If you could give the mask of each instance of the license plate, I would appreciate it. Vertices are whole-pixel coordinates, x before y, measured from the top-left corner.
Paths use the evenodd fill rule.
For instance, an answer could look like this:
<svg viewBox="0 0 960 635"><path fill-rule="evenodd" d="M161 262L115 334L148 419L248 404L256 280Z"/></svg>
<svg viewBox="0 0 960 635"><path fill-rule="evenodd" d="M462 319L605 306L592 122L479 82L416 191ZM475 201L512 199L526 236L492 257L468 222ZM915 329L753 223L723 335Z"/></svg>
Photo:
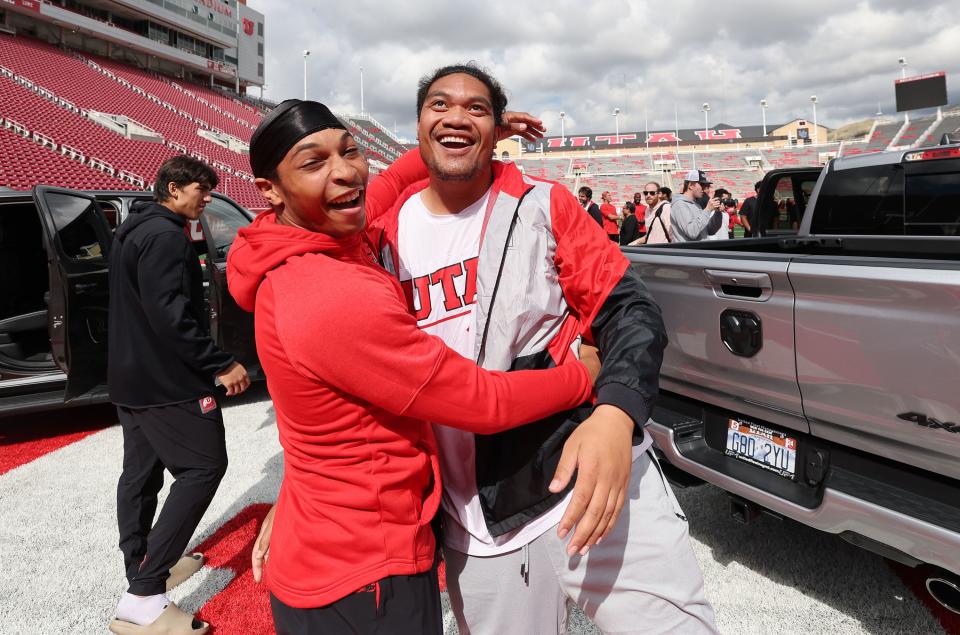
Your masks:
<svg viewBox="0 0 960 635"><path fill-rule="evenodd" d="M729 419L725 454L736 458L791 479L795 473L797 440L783 433L743 419Z"/></svg>

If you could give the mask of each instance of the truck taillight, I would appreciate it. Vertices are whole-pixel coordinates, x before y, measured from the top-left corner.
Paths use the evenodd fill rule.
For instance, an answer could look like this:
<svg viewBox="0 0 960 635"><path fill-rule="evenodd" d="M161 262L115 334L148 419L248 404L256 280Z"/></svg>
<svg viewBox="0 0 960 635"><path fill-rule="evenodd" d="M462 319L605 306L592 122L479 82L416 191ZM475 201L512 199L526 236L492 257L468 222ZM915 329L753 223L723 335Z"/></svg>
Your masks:
<svg viewBox="0 0 960 635"><path fill-rule="evenodd" d="M918 161L938 159L956 158L960 157L960 147L947 148L921 151L908 153L905 157L905 161Z"/></svg>

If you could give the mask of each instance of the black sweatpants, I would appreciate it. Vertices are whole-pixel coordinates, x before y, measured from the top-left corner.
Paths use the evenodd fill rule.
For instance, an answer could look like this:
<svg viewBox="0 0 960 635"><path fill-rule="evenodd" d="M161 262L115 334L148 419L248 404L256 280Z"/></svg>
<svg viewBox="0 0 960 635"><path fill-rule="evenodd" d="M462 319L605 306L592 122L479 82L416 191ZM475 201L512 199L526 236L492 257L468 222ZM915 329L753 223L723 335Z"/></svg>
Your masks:
<svg viewBox="0 0 960 635"><path fill-rule="evenodd" d="M117 406L124 442L123 470L117 487L117 511L121 550L123 554L130 593L143 596L163 593L170 569L182 555L210 503L227 468L227 460L222 413L215 401L204 404L209 411L204 413L198 399L186 403L138 409ZM157 496L163 485L164 467L175 479L157 522L153 523L158 501Z"/></svg>
<svg viewBox="0 0 960 635"><path fill-rule="evenodd" d="M302 635L320 633L327 635L421 635L443 635L443 621L436 563L431 570L420 574L391 576L369 585L364 589L324 607L300 609L288 606L271 594L270 599L276 635Z"/></svg>

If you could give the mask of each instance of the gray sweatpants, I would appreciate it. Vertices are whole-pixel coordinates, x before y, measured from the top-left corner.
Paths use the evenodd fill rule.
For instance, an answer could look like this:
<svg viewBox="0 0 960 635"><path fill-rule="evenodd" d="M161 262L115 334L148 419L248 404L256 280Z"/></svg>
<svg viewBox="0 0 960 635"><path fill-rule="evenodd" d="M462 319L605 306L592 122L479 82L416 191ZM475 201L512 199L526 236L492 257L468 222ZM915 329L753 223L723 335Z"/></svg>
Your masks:
<svg viewBox="0 0 960 635"><path fill-rule="evenodd" d="M628 499L613 531L598 545L593 546L586 556L566 556L565 542L558 539L555 526L522 549L491 557L470 556L448 548L444 549L448 590L461 635L491 635L496 634L551 635L565 632L568 603L576 603L604 633L685 634L717 633L713 610L705 596L701 571L690 544L686 521L674 496L647 451L633 463Z"/></svg>

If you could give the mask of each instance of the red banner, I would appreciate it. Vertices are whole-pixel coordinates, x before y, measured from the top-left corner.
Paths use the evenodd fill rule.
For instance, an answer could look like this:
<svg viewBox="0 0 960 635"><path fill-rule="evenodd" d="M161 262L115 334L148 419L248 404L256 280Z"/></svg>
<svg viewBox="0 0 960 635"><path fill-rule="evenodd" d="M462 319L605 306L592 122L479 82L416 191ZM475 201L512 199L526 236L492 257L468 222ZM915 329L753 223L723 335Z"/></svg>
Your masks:
<svg viewBox="0 0 960 635"><path fill-rule="evenodd" d="M40 11L40 4L38 0L0 0L0 4L4 4L22 8L39 13Z"/></svg>

